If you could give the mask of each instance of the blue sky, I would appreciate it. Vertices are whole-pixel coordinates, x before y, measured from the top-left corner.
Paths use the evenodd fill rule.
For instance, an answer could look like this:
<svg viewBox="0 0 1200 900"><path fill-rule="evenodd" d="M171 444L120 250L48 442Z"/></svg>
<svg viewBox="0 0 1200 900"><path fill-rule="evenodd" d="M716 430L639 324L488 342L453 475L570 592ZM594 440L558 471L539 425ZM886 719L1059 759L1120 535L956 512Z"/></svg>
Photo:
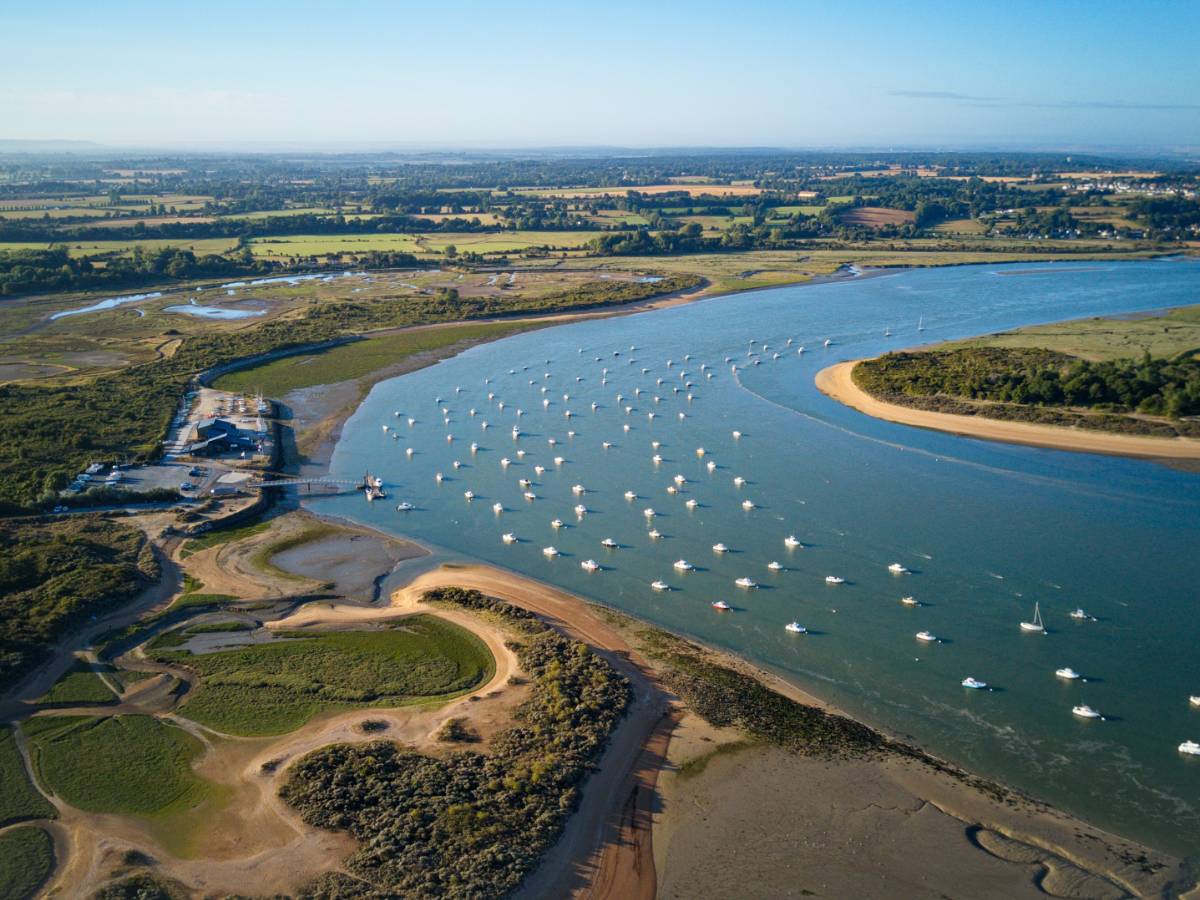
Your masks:
<svg viewBox="0 0 1200 900"><path fill-rule="evenodd" d="M43 2L0 8L5 40L0 59L0 138L93 140L121 144L219 144L257 142L499 146L566 145L675 146L1155 146L1200 145L1200 2L836 2L703 2L504 3L312 2Z"/></svg>

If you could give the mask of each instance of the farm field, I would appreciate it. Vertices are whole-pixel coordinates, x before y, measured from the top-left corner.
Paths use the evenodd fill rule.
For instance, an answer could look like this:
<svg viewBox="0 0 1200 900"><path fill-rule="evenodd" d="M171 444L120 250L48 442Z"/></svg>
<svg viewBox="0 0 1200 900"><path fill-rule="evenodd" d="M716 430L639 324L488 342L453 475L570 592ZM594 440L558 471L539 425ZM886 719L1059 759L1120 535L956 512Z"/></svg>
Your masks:
<svg viewBox="0 0 1200 900"><path fill-rule="evenodd" d="M706 195L721 196L756 196L762 193L761 189L749 184L671 183L669 184L637 185L624 185L604 187L558 188L521 187L512 189L513 194L547 197L569 198L582 198L606 195L622 196L631 191L649 195L684 192L692 196Z"/></svg>
<svg viewBox="0 0 1200 900"><path fill-rule="evenodd" d="M191 250L198 255L226 253L237 246L237 238L206 238L194 239L180 238L174 239L147 239L84 241L71 240L53 244L46 242L0 242L0 251L47 250L54 246L65 246L72 257L99 257L116 254L130 254L136 246L148 250L159 250L169 247Z"/></svg>
<svg viewBox="0 0 1200 900"><path fill-rule="evenodd" d="M839 213L838 218L843 224L860 225L872 228L879 228L887 226L898 226L908 224L915 220L915 215L910 211L876 207L857 207Z"/></svg>
<svg viewBox="0 0 1200 900"><path fill-rule="evenodd" d="M467 324L419 330L369 338L316 353L285 357L250 368L234 371L220 377L213 384L220 389L232 391L260 391L267 396L279 397L292 390L359 377L417 354L440 350L461 342L492 339L525 330L530 326L512 323Z"/></svg>
<svg viewBox="0 0 1200 900"><path fill-rule="evenodd" d="M143 714L106 717L39 716L26 720L21 726L29 741L35 770L42 785L75 808L93 812L156 816L182 811L208 798L212 786L193 774L191 766L203 751L203 743L177 726Z"/></svg>
<svg viewBox="0 0 1200 900"><path fill-rule="evenodd" d="M285 258L333 255L350 255L381 251L406 252L416 255L433 256L442 254L448 246L454 246L459 252L470 251L483 254L510 252L545 246L552 249L573 249L581 247L598 236L596 232L554 232L523 231L519 232L447 233L442 232L365 235L301 235L253 239L251 246L256 257Z"/></svg>
<svg viewBox="0 0 1200 900"><path fill-rule="evenodd" d="M451 623L430 616L412 616L394 626L370 631L290 632L277 635L269 642L203 654L192 654L186 650L151 650L157 659L181 664L199 673L201 679L180 710L180 714L223 733L250 736L282 734L294 730L322 711L381 705L391 706L448 699L471 689L489 678L496 665L485 645L471 633Z"/></svg>

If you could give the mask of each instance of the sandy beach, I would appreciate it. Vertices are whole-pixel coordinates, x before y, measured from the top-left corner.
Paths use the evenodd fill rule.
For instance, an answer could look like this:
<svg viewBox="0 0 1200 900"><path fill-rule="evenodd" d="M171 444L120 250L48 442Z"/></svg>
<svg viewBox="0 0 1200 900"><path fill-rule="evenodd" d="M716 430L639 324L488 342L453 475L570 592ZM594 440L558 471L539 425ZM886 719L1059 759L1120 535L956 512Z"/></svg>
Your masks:
<svg viewBox="0 0 1200 900"><path fill-rule="evenodd" d="M894 422L975 438L1069 451L1148 458L1200 460L1200 440L1124 435L1047 425L991 419L981 416L968 416L919 410L880 401L860 389L853 383L852 372L859 361L849 361L830 366L817 373L815 380L816 387L830 397L868 415Z"/></svg>

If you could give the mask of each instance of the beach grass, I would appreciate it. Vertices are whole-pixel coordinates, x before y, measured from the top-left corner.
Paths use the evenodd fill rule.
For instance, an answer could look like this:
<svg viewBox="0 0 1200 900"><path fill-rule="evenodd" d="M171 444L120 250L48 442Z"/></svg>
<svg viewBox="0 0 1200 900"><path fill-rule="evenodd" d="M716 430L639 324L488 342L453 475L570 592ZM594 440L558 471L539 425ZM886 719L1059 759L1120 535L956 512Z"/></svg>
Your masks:
<svg viewBox="0 0 1200 900"><path fill-rule="evenodd" d="M393 627L368 631L285 633L269 642L195 656L185 650L163 649L154 654L159 661L181 664L199 673L199 682L180 711L186 717L224 733L246 736L276 735L293 731L322 711L393 706L448 700L485 682L495 670L495 661L485 644L467 630L435 617L420 615L406 618Z"/></svg>
<svg viewBox="0 0 1200 900"><path fill-rule="evenodd" d="M42 706L67 706L100 705L114 702L116 697L102 679L87 663L80 661L65 673L37 703Z"/></svg>
<svg viewBox="0 0 1200 900"><path fill-rule="evenodd" d="M0 900L26 900L33 897L51 873L54 863L53 843L48 832L38 826L23 826L0 833Z"/></svg>
<svg viewBox="0 0 1200 900"><path fill-rule="evenodd" d="M203 753L203 744L178 726L147 715L124 715L107 717L77 717L45 716L28 719L20 726L29 740L35 772L45 788L72 806L88 812L156 816L182 811L205 800L212 786L192 773L192 763Z"/></svg>
<svg viewBox="0 0 1200 900"><path fill-rule="evenodd" d="M180 554L183 558L221 544L243 539L265 531L270 525L270 521L259 521L245 525L228 528L215 529L195 538L190 539L183 547Z"/></svg>
<svg viewBox="0 0 1200 900"><path fill-rule="evenodd" d="M43 797L30 782L12 728L8 726L0 726L0 827L31 819L55 817L56 812L52 804Z"/></svg>

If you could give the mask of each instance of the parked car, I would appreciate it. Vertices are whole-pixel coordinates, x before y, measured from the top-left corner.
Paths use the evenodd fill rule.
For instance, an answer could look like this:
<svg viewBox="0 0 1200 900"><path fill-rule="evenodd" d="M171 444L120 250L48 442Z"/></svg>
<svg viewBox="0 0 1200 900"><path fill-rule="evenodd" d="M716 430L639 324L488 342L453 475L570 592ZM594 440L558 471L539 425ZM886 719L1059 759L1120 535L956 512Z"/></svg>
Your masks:
<svg viewBox="0 0 1200 900"><path fill-rule="evenodd" d="M196 488L196 486L190 482L185 482L180 485L180 490L186 492L194 491Z"/></svg>

